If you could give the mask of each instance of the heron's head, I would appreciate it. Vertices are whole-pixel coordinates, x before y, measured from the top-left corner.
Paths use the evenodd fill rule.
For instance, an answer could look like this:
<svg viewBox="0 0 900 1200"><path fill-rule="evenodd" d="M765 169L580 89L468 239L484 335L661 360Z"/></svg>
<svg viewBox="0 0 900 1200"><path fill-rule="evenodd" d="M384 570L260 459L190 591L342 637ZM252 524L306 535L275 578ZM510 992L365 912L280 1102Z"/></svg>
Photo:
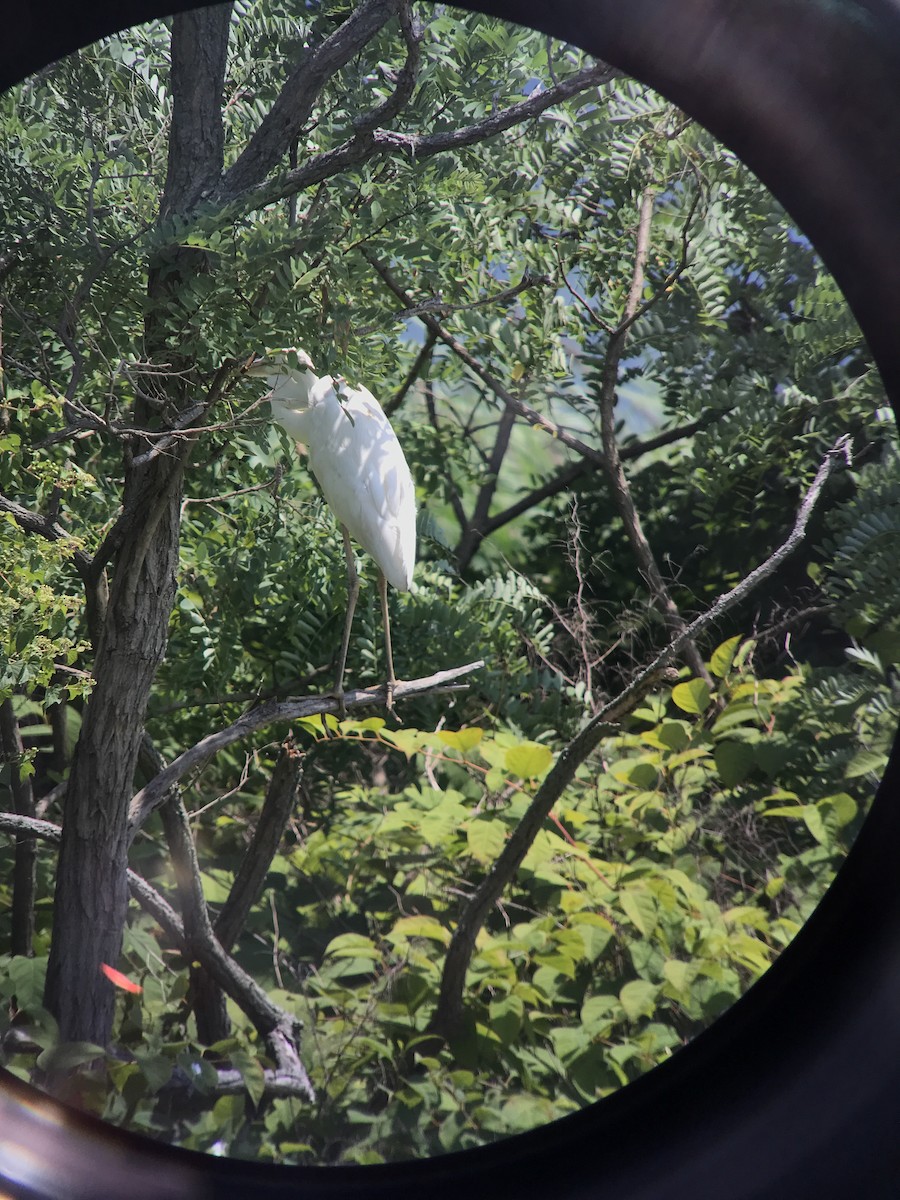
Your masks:
<svg viewBox="0 0 900 1200"><path fill-rule="evenodd" d="M271 351L267 351L255 358L247 370L247 374L258 377L268 377L280 375L292 375L315 370L313 362L307 352L301 348L290 347Z"/></svg>

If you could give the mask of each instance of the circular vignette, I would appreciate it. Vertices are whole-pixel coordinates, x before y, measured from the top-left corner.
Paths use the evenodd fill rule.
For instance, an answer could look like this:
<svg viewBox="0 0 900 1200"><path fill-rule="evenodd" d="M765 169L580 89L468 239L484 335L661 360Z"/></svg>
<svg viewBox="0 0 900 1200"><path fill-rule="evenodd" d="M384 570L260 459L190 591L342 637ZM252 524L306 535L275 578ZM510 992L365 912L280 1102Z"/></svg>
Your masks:
<svg viewBox="0 0 900 1200"><path fill-rule="evenodd" d="M874 1200L896 1196L900 1187L900 1004L900 890L894 885L896 848L900 840L900 751L897 745L866 823L836 881L803 930L750 992L676 1057L600 1103L549 1126L486 1147L433 1160L363 1167L279 1168L218 1159L155 1145L65 1109L0 1071L0 1181L13 1195L50 1198L175 1197L364 1197L473 1196L630 1200L827 1198L858 1194ZM900 296L895 279L900 249L900 9L886 0L601 0L486 0L469 6L573 42L647 82L709 128L757 173L813 242L843 290L871 346L895 409L900 398ZM144 0L97 0L75 7L58 0L41 0L6 14L0 64L2 88L99 36L190 5Z"/></svg>

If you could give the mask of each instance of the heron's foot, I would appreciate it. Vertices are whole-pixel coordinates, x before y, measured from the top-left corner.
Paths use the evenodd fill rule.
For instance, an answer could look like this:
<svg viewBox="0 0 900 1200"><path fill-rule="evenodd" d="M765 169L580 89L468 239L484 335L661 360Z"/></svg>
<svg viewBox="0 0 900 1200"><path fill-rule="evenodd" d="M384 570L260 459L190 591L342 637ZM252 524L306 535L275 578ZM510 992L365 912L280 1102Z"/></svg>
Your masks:
<svg viewBox="0 0 900 1200"><path fill-rule="evenodd" d="M337 711L336 715L339 722L346 718L347 714L345 703L345 693L342 686L338 685L328 694L334 698L337 704ZM328 724L328 713L322 712L321 717L324 732L327 738L334 735Z"/></svg>
<svg viewBox="0 0 900 1200"><path fill-rule="evenodd" d="M385 701L385 706L390 716L396 716L394 705L394 690L396 683L396 679L390 677L386 682L385 688L386 692Z"/></svg>

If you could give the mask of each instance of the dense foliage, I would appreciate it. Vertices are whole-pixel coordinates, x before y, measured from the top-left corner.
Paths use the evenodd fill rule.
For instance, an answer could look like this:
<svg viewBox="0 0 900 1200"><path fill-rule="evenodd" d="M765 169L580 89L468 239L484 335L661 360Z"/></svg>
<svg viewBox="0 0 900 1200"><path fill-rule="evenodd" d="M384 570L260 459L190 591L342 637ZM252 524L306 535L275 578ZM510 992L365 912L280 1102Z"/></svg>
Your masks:
<svg viewBox="0 0 900 1200"><path fill-rule="evenodd" d="M51 67L1 101L0 258L3 388L0 430L0 797L7 812L45 827L0 822L0 952L4 1063L119 1123L199 1149L297 1162L365 1162L458 1149L536 1125L603 1096L669 1056L740 996L790 941L830 883L863 817L896 723L900 622L894 582L900 531L900 476L890 420L860 334L810 245L742 164L661 97L540 36L435 6L413 18L403 3L311 93L307 117L263 179L240 186L242 164L296 65L347 29L347 10L337 5L236 2L222 92L223 188L180 212L161 211L175 123L171 21L116 36ZM367 384L390 412L420 493L420 560L412 593L392 596L395 664L406 680L485 659L463 692L428 691L398 706L400 719L309 717L259 727L201 763L136 834L129 866L184 918L180 928L144 898L129 907L110 1044L60 1038L58 1006L45 1000L55 854L74 748L91 707L97 663L113 642L118 561L104 550L128 506L134 459L196 441L184 475L177 582L165 658L152 680L140 761L121 804L184 750L268 701L326 691L344 613L342 540L311 479L238 364L260 348L303 344L319 368ZM677 678L659 674L596 734L474 937L459 1020L434 1024L450 946L481 886L576 740L689 620L760 565L784 540L822 460L843 431L852 434L852 466L829 477L799 550L707 631ZM296 1044L316 1099L285 1077L255 1009L230 993L218 1036L204 1036L202 939L171 812L189 808L205 916L221 919L249 860L262 869L249 912L223 948L302 1029ZM378 682L383 663L377 597L371 585L362 594L350 655L351 681ZM265 862L254 838L288 763L295 804ZM146 510L123 533L152 526Z"/></svg>

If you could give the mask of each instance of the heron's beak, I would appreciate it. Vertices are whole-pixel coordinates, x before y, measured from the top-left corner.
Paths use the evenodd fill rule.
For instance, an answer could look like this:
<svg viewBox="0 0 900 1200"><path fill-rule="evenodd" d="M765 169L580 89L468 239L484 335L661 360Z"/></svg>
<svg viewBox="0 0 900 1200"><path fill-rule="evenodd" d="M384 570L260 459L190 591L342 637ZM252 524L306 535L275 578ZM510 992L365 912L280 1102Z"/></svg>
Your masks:
<svg viewBox="0 0 900 1200"><path fill-rule="evenodd" d="M264 376L297 369L315 371L311 358L305 351L294 347L271 351L267 351L259 355L254 355L245 369L245 373L252 376Z"/></svg>
<svg viewBox="0 0 900 1200"><path fill-rule="evenodd" d="M264 376L270 373L273 368L273 364L271 360L265 356L253 356L245 370L246 374L256 377Z"/></svg>

